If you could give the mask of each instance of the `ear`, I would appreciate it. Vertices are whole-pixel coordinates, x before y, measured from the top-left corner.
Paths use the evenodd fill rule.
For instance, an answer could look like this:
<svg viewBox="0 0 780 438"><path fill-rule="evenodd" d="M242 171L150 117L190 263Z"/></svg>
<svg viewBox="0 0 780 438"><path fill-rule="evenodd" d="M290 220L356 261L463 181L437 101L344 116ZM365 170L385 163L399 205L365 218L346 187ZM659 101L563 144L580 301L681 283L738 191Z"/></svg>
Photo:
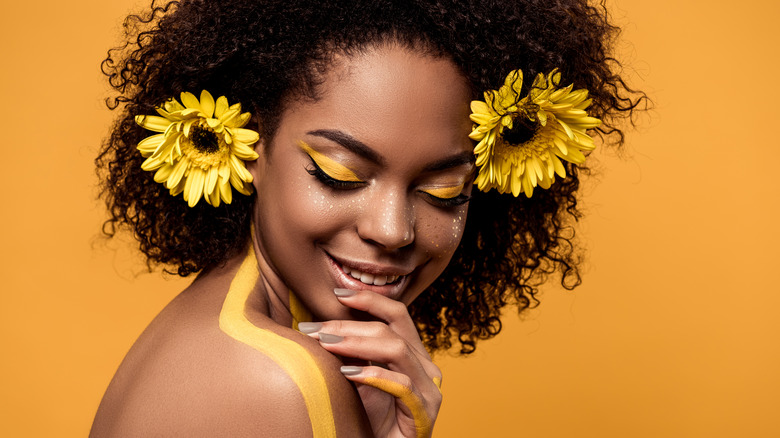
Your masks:
<svg viewBox="0 0 780 438"><path fill-rule="evenodd" d="M252 176L254 181L256 181L261 177L263 173L262 171L265 167L267 160L265 150L265 141L261 138L254 146L254 151L258 154L258 158L255 160L246 162L246 167Z"/></svg>
<svg viewBox="0 0 780 438"><path fill-rule="evenodd" d="M246 167L252 176L255 189L257 189L259 180L263 176L267 160L266 153L266 143L261 134L259 141L254 144L254 150L260 156L255 160L246 162ZM255 116L252 116L252 121L257 132L261 132L259 119Z"/></svg>

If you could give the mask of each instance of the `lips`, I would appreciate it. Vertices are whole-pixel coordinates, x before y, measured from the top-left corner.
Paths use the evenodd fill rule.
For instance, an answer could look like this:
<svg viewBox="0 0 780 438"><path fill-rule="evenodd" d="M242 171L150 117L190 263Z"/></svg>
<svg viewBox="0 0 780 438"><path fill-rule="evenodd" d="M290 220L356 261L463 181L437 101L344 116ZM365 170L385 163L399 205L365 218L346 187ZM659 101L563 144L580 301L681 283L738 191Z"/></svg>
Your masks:
<svg viewBox="0 0 780 438"><path fill-rule="evenodd" d="M408 281L408 275L414 270L381 265L338 259L328 254L332 273L338 287L356 290L369 290L397 300Z"/></svg>

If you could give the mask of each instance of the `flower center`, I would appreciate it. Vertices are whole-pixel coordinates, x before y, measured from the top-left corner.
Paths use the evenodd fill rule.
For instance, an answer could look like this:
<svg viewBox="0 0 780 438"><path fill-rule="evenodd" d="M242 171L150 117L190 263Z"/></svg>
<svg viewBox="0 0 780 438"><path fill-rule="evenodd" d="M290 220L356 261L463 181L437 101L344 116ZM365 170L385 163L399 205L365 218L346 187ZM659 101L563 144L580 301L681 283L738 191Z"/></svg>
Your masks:
<svg viewBox="0 0 780 438"><path fill-rule="evenodd" d="M209 128L201 126L194 126L191 131L189 138L194 147L201 152L211 154L218 152L220 148L219 140L216 134Z"/></svg>
<svg viewBox="0 0 780 438"><path fill-rule="evenodd" d="M503 138L508 144L516 146L524 143L532 139L536 133L539 125L538 121L531 120L524 115L522 115L513 118L513 127L510 129L505 129L503 133Z"/></svg>
<svg viewBox="0 0 780 438"><path fill-rule="evenodd" d="M189 158L194 166L197 166L205 170L227 163L230 152L230 148L219 135L213 131L209 126L198 125L191 128L188 136L183 138L181 142L181 149L183 154Z"/></svg>
<svg viewBox="0 0 780 438"><path fill-rule="evenodd" d="M538 105L532 102L521 102L516 112L511 113L513 128L503 130L502 136L507 144L515 146L522 144L533 139L541 126L537 114L540 109Z"/></svg>

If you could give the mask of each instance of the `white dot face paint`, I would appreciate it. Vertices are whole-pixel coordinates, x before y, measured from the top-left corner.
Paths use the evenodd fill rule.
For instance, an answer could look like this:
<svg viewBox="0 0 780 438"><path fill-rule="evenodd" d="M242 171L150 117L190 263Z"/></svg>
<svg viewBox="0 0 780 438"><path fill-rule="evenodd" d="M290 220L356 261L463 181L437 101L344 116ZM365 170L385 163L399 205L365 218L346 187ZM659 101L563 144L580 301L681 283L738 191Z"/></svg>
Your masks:
<svg viewBox="0 0 780 438"><path fill-rule="evenodd" d="M451 62L396 47L380 47L354 57L338 59L321 84L319 101L297 100L290 103L282 115L266 159L252 168L258 197L255 218L260 257L264 258L277 280L281 280L319 320L350 318L350 314L332 293L333 288L368 289L409 304L443 272L459 243L466 218L467 204L463 202L470 193L474 171L473 142L467 137L471 129L469 104L470 96L465 80Z"/></svg>

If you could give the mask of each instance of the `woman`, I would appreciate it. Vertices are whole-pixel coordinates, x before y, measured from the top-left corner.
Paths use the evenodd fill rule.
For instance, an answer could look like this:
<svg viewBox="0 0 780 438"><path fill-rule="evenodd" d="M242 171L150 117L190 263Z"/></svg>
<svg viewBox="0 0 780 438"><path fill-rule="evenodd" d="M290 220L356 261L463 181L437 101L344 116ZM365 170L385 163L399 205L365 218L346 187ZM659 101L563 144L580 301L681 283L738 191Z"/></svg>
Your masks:
<svg viewBox="0 0 780 438"><path fill-rule="evenodd" d="M191 0L155 6L149 16L128 18L128 46L110 52L103 68L119 95L110 105L123 111L97 162L105 177L104 192L111 215L106 230L110 236L123 225L132 229L150 263L166 265L182 276L199 273L196 280L161 312L133 346L111 382L93 424L92 436L430 436L441 401L441 374L427 352L449 348L455 338L464 354L474 351L476 340L490 338L500 331L499 311L509 303L523 310L534 300L534 285L557 270L568 288L579 283L569 221L578 217L575 197L585 156L594 146L588 132L623 141L613 120L631 113L639 100L615 72L608 44L615 35L604 10L582 2L408 1L263 2Z"/></svg>

